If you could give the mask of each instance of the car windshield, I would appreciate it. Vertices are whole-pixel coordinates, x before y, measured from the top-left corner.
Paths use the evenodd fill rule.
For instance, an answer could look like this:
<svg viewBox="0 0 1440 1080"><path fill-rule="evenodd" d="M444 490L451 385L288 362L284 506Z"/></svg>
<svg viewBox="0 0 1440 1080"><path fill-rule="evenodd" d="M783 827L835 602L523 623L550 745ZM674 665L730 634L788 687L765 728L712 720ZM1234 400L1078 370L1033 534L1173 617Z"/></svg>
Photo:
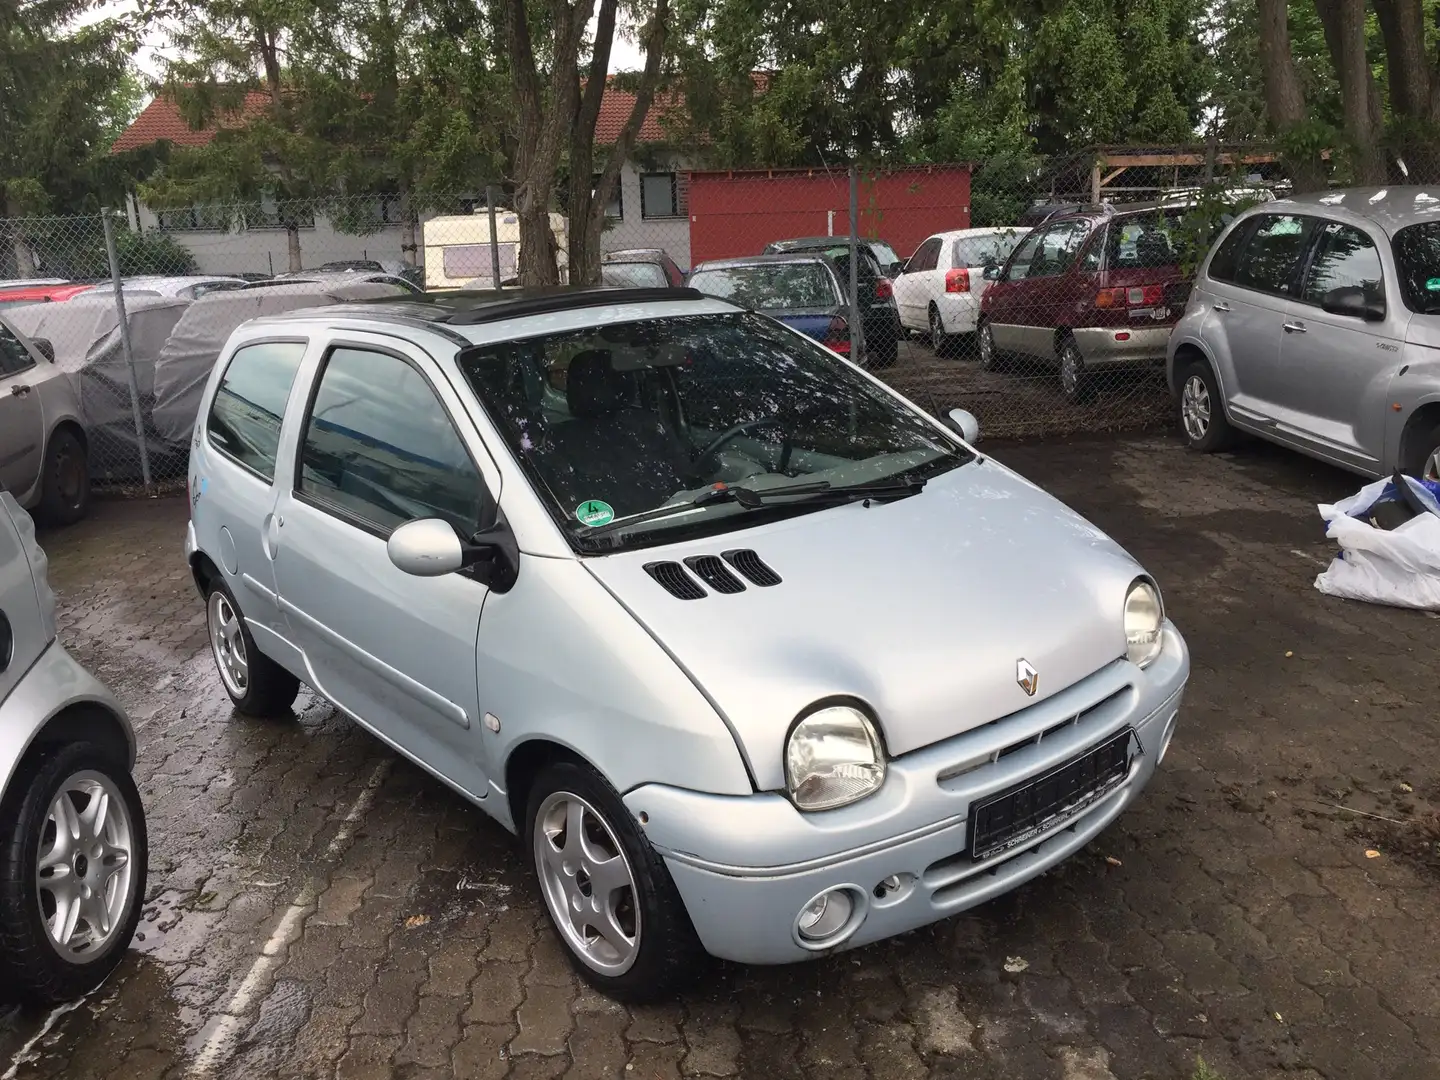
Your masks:
<svg viewBox="0 0 1440 1080"><path fill-rule="evenodd" d="M1028 231L1016 229L989 235L959 238L955 240L952 266L971 268L1003 264Z"/></svg>
<svg viewBox="0 0 1440 1080"><path fill-rule="evenodd" d="M669 285L664 269L656 263L640 262L612 262L601 265L603 284L619 287L665 287Z"/></svg>
<svg viewBox="0 0 1440 1080"><path fill-rule="evenodd" d="M1426 222L1402 228L1393 238L1393 247L1403 298L1408 308L1414 312L1431 314L1440 313L1440 222Z"/></svg>
<svg viewBox="0 0 1440 1080"><path fill-rule="evenodd" d="M1162 268L1176 266L1179 262L1177 237L1184 209L1167 208L1143 214L1137 214L1114 219L1110 227L1108 242L1108 269L1114 270Z"/></svg>
<svg viewBox="0 0 1440 1080"><path fill-rule="evenodd" d="M777 310L834 306L839 300L831 278L822 265L812 262L798 262L710 268L697 270L692 274L688 284L702 293L731 301L742 306L763 310Z"/></svg>
<svg viewBox="0 0 1440 1080"><path fill-rule="evenodd" d="M459 354L462 371L550 511L577 549L596 551L618 546L668 542L681 536L739 528L776 515L801 513L832 505L822 499L780 498L757 507L710 495L721 485L740 487L765 498L780 496L787 487L832 492L852 486L918 481L971 460L969 452L837 357L758 314L735 313L675 317L619 324L471 347ZM628 526L626 520L664 508L676 509Z"/></svg>

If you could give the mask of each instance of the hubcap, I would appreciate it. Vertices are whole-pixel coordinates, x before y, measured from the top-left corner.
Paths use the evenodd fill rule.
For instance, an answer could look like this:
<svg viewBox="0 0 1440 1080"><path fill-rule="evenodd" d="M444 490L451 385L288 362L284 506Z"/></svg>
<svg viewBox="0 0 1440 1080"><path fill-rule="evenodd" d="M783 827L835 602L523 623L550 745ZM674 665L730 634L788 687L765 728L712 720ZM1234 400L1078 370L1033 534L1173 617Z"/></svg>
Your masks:
<svg viewBox="0 0 1440 1080"><path fill-rule="evenodd" d="M638 954L641 929L634 876L625 854L607 823L589 803L573 793L555 792L546 798L539 809L534 830L534 855L537 872L550 914L573 952L590 967L603 975L618 976L631 968Z"/></svg>
<svg viewBox="0 0 1440 1080"><path fill-rule="evenodd" d="M127 804L111 780L101 773L88 770L73 774L63 784L48 809L36 865L36 891L47 936L58 953L69 962L84 964L99 956L123 924L132 898L132 860L133 828Z"/></svg>
<svg viewBox="0 0 1440 1080"><path fill-rule="evenodd" d="M1192 375L1187 378L1182 390L1181 409L1182 422L1188 438L1196 442L1202 440L1207 433L1211 417L1211 404L1208 390L1203 379L1196 375ZM1430 468L1434 467L1436 458L1432 454Z"/></svg>
<svg viewBox="0 0 1440 1080"><path fill-rule="evenodd" d="M993 366L994 348L991 331L988 325L981 328L979 336L979 346L980 360L982 367L989 368Z"/></svg>
<svg viewBox="0 0 1440 1080"><path fill-rule="evenodd" d="M207 611L212 648L219 673L228 691L235 697L243 697L248 689L248 662L239 618L228 598L217 590L211 596Z"/></svg>
<svg viewBox="0 0 1440 1080"><path fill-rule="evenodd" d="M1074 345L1066 345L1062 352L1060 371L1062 386L1067 395L1072 395L1076 392L1079 382L1079 362Z"/></svg>

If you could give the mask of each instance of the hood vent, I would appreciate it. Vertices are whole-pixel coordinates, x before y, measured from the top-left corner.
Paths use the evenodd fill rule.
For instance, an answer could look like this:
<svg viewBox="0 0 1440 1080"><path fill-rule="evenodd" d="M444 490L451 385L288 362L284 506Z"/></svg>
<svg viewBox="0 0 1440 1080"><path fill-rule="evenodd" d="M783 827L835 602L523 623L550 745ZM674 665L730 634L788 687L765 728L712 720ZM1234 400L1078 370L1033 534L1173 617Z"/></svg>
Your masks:
<svg viewBox="0 0 1440 1080"><path fill-rule="evenodd" d="M719 557L712 555L698 555L686 558L684 562L698 578L717 593L726 594L735 594L745 591L745 586L726 566Z"/></svg>
<svg viewBox="0 0 1440 1080"><path fill-rule="evenodd" d="M723 552L721 557L753 584L760 587L769 587L781 583L782 579L777 573L761 560L755 551L748 549L739 549Z"/></svg>
<svg viewBox="0 0 1440 1080"><path fill-rule="evenodd" d="M643 569L672 595L681 600L697 600L706 597L706 592L685 570L678 562L665 561L646 564Z"/></svg>

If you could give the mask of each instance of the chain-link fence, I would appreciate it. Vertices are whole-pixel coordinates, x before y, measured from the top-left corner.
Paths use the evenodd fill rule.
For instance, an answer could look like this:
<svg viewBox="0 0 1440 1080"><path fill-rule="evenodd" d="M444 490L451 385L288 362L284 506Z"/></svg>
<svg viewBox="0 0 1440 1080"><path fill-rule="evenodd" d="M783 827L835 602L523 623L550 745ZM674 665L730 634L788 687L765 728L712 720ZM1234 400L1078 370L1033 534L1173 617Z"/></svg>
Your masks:
<svg viewBox="0 0 1440 1080"><path fill-rule="evenodd" d="M1268 157L1213 148L1203 151L1094 151L1061 161L1020 159L875 170L863 168L715 171L627 164L603 208L598 272L606 284L670 287L685 284L766 312L856 358L937 416L959 406L976 414L987 437L1026 437L1162 425L1171 411L1162 368L1169 330L1185 302L1187 277L1211 236L1237 202L1271 197L1278 184ZM95 483L147 489L183 482L200 390L231 330L255 315L374 296L516 286L523 267L522 224L504 185L495 184L426 205L394 195L156 210L135 202L104 215L0 220L0 315L55 357L57 394L68 386L88 438L90 473ZM594 278L594 259L571 265L570 252L584 250L585 224L551 212L556 280Z"/></svg>

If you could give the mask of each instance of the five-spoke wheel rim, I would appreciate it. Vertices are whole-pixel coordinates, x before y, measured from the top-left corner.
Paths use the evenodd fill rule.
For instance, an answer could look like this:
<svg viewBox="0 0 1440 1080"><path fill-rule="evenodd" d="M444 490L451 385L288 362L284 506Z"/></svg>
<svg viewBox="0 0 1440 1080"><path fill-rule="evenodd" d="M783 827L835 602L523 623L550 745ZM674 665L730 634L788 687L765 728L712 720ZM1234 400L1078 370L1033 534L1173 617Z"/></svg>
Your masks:
<svg viewBox="0 0 1440 1080"><path fill-rule="evenodd" d="M1191 375L1186 380L1182 389L1181 408L1182 421L1187 437L1192 441L1197 442L1203 439L1208 431L1211 418L1211 408L1210 395L1203 379L1198 375Z"/></svg>
<svg viewBox="0 0 1440 1080"><path fill-rule="evenodd" d="M111 780L100 772L85 769L66 778L48 809L36 860L36 892L48 939L59 954L70 963L85 964L101 956L124 924L132 898L132 857L134 832L128 805Z"/></svg>
<svg viewBox="0 0 1440 1080"><path fill-rule="evenodd" d="M235 697L244 697L248 687L248 660L239 617L226 595L218 590L210 596L207 611L212 648L219 673L228 691Z"/></svg>
<svg viewBox="0 0 1440 1080"><path fill-rule="evenodd" d="M534 825L534 855L538 877L552 918L573 952L590 968L606 976L619 976L631 968L638 954L641 929L636 883L629 861L607 822L584 798L564 791L551 793L540 805Z"/></svg>

